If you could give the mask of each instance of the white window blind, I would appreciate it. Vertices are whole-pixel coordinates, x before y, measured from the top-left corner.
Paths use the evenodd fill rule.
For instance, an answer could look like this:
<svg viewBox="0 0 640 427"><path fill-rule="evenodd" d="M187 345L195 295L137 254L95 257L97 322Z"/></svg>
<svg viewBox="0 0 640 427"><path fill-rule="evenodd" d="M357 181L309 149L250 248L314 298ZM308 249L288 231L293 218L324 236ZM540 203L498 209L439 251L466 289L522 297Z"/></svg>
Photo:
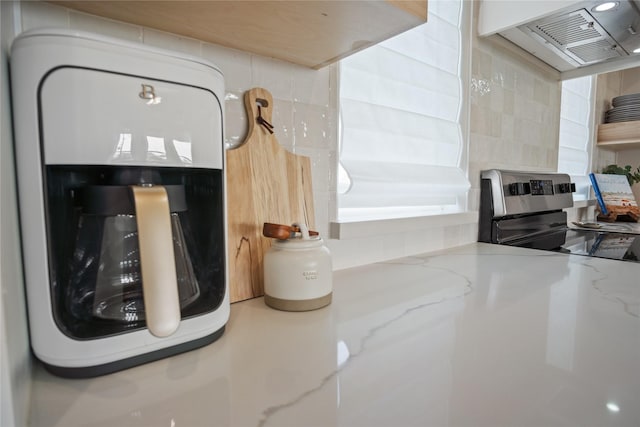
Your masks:
<svg viewBox="0 0 640 427"><path fill-rule="evenodd" d="M562 84L559 141L558 166L558 172L568 173L576 185L575 200L584 200L588 198L591 184L588 176L590 169L590 155L592 146L591 125L593 120L592 109L593 76L585 77L563 81Z"/></svg>
<svg viewBox="0 0 640 427"><path fill-rule="evenodd" d="M429 15L427 23L340 61L340 165L338 202L340 220L356 211L368 210L373 218L382 211L398 211L404 209L432 212L458 212L466 209L466 195L470 186L461 164L464 147L460 122L462 108L461 57L461 21L463 1L429 1Z"/></svg>

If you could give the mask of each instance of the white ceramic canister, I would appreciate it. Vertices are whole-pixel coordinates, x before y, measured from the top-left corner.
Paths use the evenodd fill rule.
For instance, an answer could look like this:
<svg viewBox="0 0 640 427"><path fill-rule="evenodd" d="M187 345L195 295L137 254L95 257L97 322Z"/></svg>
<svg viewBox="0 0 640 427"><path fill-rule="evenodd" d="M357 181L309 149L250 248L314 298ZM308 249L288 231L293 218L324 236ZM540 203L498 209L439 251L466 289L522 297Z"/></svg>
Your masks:
<svg viewBox="0 0 640 427"><path fill-rule="evenodd" d="M296 237L285 240L275 240L264 258L264 279L265 303L272 308L287 311L307 311L317 309L330 304L332 297L332 262L330 252L320 236L309 236L308 229L304 226L300 226L301 232L301 237Z"/></svg>

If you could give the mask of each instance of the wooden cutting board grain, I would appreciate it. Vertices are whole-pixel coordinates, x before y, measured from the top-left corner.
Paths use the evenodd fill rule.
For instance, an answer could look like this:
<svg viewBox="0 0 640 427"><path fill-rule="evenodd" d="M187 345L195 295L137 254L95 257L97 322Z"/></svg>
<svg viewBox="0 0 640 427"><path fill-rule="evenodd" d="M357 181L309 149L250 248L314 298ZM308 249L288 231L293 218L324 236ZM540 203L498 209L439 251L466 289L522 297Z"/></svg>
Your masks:
<svg viewBox="0 0 640 427"><path fill-rule="evenodd" d="M232 303L263 295L263 256L271 245L271 239L262 236L263 223L290 224L304 221L311 229L315 229L315 220L311 176L311 163L308 157L294 154L284 149L277 140L276 133L272 134L258 120L259 116L272 125L273 98L265 88L254 88L245 93L244 100L249 126L247 137L241 146L226 151L228 246L230 299Z"/></svg>

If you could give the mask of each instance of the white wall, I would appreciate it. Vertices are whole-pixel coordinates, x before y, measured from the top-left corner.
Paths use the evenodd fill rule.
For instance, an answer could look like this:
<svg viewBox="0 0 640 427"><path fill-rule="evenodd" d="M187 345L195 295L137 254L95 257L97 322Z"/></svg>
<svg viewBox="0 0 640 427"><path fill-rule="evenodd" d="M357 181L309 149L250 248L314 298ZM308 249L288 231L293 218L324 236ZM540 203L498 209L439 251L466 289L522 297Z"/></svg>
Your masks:
<svg viewBox="0 0 640 427"><path fill-rule="evenodd" d="M0 75L0 239L2 243L0 250L0 426L5 427L26 425L30 386L31 370L29 352L26 315L25 310L18 227L18 220L14 173L14 161L10 111L7 55L8 43L11 38L13 26L13 7L11 3L2 1L0 5L0 45L1 52Z"/></svg>

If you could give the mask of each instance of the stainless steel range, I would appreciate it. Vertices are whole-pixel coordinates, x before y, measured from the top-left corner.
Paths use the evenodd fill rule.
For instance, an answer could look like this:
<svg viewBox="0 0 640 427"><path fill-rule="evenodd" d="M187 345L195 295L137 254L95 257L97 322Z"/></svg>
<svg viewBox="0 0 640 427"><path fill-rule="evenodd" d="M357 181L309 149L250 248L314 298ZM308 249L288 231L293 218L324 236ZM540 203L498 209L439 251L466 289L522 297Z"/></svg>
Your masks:
<svg viewBox="0 0 640 427"><path fill-rule="evenodd" d="M640 262L640 235L628 233L605 231L596 223L587 226L594 229L578 229L570 228L567 223L567 214L563 209L573 207L573 194L575 187L568 174L510 171L493 169L481 172L481 185L479 231L479 241L490 243L523 247L627 261Z"/></svg>

